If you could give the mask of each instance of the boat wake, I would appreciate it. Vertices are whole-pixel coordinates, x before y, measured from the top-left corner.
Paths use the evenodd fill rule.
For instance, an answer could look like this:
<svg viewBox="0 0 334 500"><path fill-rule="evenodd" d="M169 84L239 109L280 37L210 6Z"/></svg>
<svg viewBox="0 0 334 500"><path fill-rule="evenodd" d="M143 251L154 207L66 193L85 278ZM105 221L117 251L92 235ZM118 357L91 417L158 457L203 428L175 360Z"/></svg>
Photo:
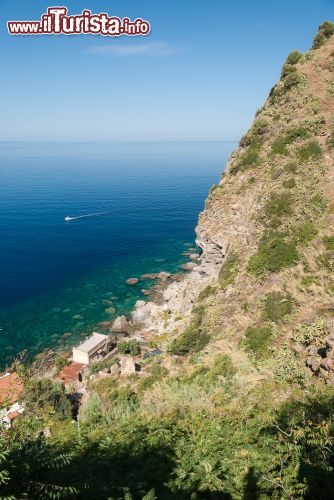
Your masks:
<svg viewBox="0 0 334 500"><path fill-rule="evenodd" d="M94 213L86 214L78 216L67 216L64 218L65 222L67 222L79 219L92 217L107 214L111 212L97 212L99 213Z"/></svg>

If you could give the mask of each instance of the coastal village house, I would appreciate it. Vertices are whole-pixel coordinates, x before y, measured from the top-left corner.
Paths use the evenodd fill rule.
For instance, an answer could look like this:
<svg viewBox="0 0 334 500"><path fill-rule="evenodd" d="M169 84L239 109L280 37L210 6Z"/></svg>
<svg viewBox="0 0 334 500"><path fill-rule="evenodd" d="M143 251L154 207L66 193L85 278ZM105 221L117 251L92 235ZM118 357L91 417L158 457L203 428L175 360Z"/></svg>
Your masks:
<svg viewBox="0 0 334 500"><path fill-rule="evenodd" d="M23 382L15 372L13 373L7 373L0 377L0 418L2 422L5 427L10 428L14 420L25 411L18 401L23 391Z"/></svg>
<svg viewBox="0 0 334 500"><path fill-rule="evenodd" d="M88 365L93 361L98 361L104 358L113 348L113 344L108 335L101 334L94 331L91 336L81 344L78 346L73 348L73 353L72 357L74 363L78 363Z"/></svg>

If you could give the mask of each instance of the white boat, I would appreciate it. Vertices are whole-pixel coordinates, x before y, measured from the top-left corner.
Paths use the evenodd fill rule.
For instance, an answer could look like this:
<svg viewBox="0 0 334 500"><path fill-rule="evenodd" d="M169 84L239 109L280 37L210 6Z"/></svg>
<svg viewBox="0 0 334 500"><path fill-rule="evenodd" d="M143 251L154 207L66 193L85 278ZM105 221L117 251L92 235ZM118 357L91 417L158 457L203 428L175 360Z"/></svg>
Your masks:
<svg viewBox="0 0 334 500"><path fill-rule="evenodd" d="M83 218L95 217L101 215L108 214L111 212L97 212L99 213L94 213L77 216L72 216L74 217L67 216L64 218L65 222L66 222Z"/></svg>

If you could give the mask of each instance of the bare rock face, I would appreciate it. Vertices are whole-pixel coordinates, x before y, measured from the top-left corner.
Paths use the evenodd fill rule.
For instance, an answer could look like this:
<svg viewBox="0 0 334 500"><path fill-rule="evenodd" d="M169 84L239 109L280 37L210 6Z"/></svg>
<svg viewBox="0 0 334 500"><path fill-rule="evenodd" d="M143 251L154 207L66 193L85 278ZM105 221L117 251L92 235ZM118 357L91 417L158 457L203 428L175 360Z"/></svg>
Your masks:
<svg viewBox="0 0 334 500"><path fill-rule="evenodd" d="M189 253L189 258L192 260L198 260L200 258L200 254L195 253L191 253L190 255Z"/></svg>
<svg viewBox="0 0 334 500"><path fill-rule="evenodd" d="M184 270L191 271L195 268L197 264L193 262L188 262L186 263L181 265L180 268Z"/></svg>
<svg viewBox="0 0 334 500"><path fill-rule="evenodd" d="M132 358L128 357L120 357L120 365L121 375L125 376L130 375L136 372L136 365Z"/></svg>
<svg viewBox="0 0 334 500"><path fill-rule="evenodd" d="M115 364L110 367L110 375L113 376L118 376L120 372L120 367L116 364Z"/></svg>
<svg viewBox="0 0 334 500"><path fill-rule="evenodd" d="M157 278L163 281L165 281L171 277L171 273L166 272L162 271L163 272L158 273Z"/></svg>
<svg viewBox="0 0 334 500"><path fill-rule="evenodd" d="M126 317L124 316L120 316L116 318L112 325L111 330L115 333L119 333L128 332L129 330L130 325Z"/></svg>

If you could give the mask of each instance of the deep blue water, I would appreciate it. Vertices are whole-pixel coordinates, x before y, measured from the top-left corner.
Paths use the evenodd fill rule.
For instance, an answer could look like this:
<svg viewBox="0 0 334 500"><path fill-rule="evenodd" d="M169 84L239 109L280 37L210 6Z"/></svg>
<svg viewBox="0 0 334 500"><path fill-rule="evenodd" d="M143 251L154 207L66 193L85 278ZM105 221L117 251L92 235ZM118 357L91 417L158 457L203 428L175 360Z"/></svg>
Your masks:
<svg viewBox="0 0 334 500"><path fill-rule="evenodd" d="M26 349L29 357L48 348L74 343L82 335L89 333L98 323L130 310L137 299L143 297L141 290L151 284L146 282L130 287L124 283L126 279L143 273L164 270L175 272L186 259L182 254L194 241L194 228L210 187L218 180L228 155L235 145L231 143L183 143L96 145L80 144L41 144L1 143L0 148L0 349L0 363L9 363L18 352ZM66 223L63 217L87 214L96 212L109 212L99 216L80 219Z"/></svg>

